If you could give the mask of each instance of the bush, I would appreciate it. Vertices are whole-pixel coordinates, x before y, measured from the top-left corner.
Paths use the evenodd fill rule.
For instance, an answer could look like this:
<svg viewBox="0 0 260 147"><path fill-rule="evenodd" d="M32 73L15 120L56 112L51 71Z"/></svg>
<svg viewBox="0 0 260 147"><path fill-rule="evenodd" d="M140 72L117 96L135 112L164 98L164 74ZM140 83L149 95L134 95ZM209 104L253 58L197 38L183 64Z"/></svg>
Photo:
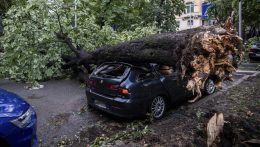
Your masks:
<svg viewBox="0 0 260 147"><path fill-rule="evenodd" d="M254 36L256 37L249 38L246 45L246 49L250 49L255 42L260 41L260 37Z"/></svg>
<svg viewBox="0 0 260 147"><path fill-rule="evenodd" d="M33 83L48 79L61 77L64 73L61 68L62 62L61 55L70 53L66 45L57 40L54 32L60 29L57 17L59 15L64 31L68 32L74 43L82 45L84 49L91 50L97 47L109 44L116 44L116 43L141 37L158 32L158 29L152 25L145 27L136 27L131 31L115 32L112 27L106 25L101 28L95 23L97 22L95 16L91 15L84 6L84 1L80 4L77 12L78 16L77 27L74 28L70 25L75 11L71 8L64 8L64 4L62 0L51 1L39 0L30 0L26 5L12 6L7 13L4 22L5 29L3 37L0 38L4 48L4 52L0 57L0 77L13 79L19 81L23 81Z"/></svg>

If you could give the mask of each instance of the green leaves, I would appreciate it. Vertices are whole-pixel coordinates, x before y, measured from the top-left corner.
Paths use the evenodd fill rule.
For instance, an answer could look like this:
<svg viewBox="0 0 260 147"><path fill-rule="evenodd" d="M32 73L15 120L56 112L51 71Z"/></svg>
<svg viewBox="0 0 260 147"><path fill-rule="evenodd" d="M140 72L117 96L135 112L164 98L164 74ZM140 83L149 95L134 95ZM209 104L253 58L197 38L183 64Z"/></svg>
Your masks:
<svg viewBox="0 0 260 147"><path fill-rule="evenodd" d="M43 0L37 1L31 0L27 5L21 6L14 6L7 12L6 17L4 21L5 29L4 35L1 39L1 41L5 50L1 60L0 67L0 73L2 77L6 77L20 81L26 81L32 83L46 79L54 77L60 76L61 72L60 71L61 61L60 56L62 52L61 50L64 45L60 43L58 43L53 32L59 29L56 24L56 20L51 19L51 14L47 8L50 7Z"/></svg>
<svg viewBox="0 0 260 147"><path fill-rule="evenodd" d="M221 23L223 23L231 14L233 10L235 13L236 18L235 21L238 22L238 12L239 4L238 6L239 0L229 0L231 1L223 0L210 0L208 1L212 3L212 6L209 10L209 16L216 19ZM243 23L244 25L254 27L259 27L260 21L260 2L257 0L242 0L242 7Z"/></svg>
<svg viewBox="0 0 260 147"><path fill-rule="evenodd" d="M96 20L97 24L101 27L106 24L111 26L115 26L116 29L120 31L127 30L131 30L136 28L133 26L146 26L150 24L154 24L156 23L159 28L163 31L175 31L175 16L184 12L185 8L184 1L182 0L129 0L123 0L117 1L109 0L103 1L105 0L94 0L90 7L90 13L95 15L97 19Z"/></svg>
<svg viewBox="0 0 260 147"><path fill-rule="evenodd" d="M75 12L73 3L75 1L67 0L56 0L52 1L40 0L30 0L24 5L13 5L6 14L6 18L4 20L5 31L4 32L4 36L0 38L4 48L4 52L0 57L0 77L4 78L5 77L19 81L23 81L33 83L44 80L63 76L64 71L61 68L62 63L61 54L70 54L69 50L63 43L56 39L54 32L61 30L57 19L59 15L64 32L68 32L74 43L80 45L88 51L107 44L115 44L123 41L130 40L158 32L159 30L151 23L144 26L129 22L135 18L140 19L134 15L139 15L138 11L134 14L130 13L129 18L123 19L117 17L119 14L124 13L123 18L128 12L128 5L121 5L124 4L129 4L127 0L122 2L118 1L111 6L108 6L109 0L105 1L97 0L92 1L88 0L84 0L78 1L78 8ZM104 23L102 26L98 23L102 13L106 16ZM122 30L115 31L111 26L116 23L121 26ZM77 14L77 27L72 27L72 24L75 19L75 13ZM126 30L127 26L131 26L131 29ZM107 11L100 10L106 7ZM125 26L122 24L119 22L125 23Z"/></svg>

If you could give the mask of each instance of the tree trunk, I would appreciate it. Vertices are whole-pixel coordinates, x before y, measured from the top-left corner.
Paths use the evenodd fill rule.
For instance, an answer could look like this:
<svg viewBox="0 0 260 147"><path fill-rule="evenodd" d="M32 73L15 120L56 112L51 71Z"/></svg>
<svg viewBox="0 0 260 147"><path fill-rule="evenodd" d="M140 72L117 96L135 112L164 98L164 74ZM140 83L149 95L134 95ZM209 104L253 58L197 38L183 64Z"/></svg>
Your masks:
<svg viewBox="0 0 260 147"><path fill-rule="evenodd" d="M115 45L100 47L93 51L86 51L78 46L76 47L73 45L71 40L67 35L62 32L56 33L57 37L65 42L74 53L77 56L65 56L63 57L67 67L84 65L88 70L90 64L98 64L109 61L117 61L133 63L156 63L166 65L174 65L177 69L182 78L186 76L189 80L187 87L190 90L197 92L197 97L201 96L200 90L204 87L204 83L210 75L216 77L216 83L219 87L224 79L232 79L232 74L235 70L230 60L230 55L240 54L243 48L241 39L235 34L230 17L225 25L225 29L219 26L207 27L201 27L173 33L165 33L152 35L141 39L126 42Z"/></svg>

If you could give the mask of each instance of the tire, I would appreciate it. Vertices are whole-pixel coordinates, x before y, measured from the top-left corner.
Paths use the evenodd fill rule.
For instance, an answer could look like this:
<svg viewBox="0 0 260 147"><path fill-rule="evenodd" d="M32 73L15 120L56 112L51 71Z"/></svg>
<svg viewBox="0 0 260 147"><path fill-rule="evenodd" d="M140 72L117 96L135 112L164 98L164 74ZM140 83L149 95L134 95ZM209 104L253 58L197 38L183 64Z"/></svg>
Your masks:
<svg viewBox="0 0 260 147"><path fill-rule="evenodd" d="M166 99L161 96L158 96L154 98L153 99L150 106L150 111L152 118L157 120L162 118L166 111Z"/></svg>
<svg viewBox="0 0 260 147"><path fill-rule="evenodd" d="M256 58L249 58L249 62L252 63L256 63L257 62Z"/></svg>
<svg viewBox="0 0 260 147"><path fill-rule="evenodd" d="M88 103L87 104L87 109L89 110L93 110L94 109L92 105Z"/></svg>
<svg viewBox="0 0 260 147"><path fill-rule="evenodd" d="M238 64L240 59L238 58L240 57L236 56L233 58L232 65L236 68L238 68Z"/></svg>
<svg viewBox="0 0 260 147"><path fill-rule="evenodd" d="M249 59L249 63L253 63L254 61L250 56Z"/></svg>
<svg viewBox="0 0 260 147"><path fill-rule="evenodd" d="M216 88L214 81L212 79L208 79L205 84L204 88L204 92L206 95L210 95L214 93Z"/></svg>

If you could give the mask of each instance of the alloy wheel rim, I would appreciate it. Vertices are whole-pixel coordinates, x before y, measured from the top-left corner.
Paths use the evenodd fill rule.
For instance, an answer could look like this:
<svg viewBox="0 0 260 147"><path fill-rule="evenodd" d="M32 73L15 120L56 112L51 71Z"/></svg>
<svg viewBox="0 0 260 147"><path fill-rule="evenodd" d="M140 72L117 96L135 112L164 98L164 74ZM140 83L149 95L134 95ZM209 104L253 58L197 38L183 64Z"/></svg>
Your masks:
<svg viewBox="0 0 260 147"><path fill-rule="evenodd" d="M211 94L213 93L215 89L215 85L213 81L211 79L210 81L208 81L207 87L207 91L210 95Z"/></svg>
<svg viewBox="0 0 260 147"><path fill-rule="evenodd" d="M159 97L154 98L153 102L152 103L151 108L152 114L154 118L158 118L162 116L164 112L165 108L165 102L163 98L164 97L157 96Z"/></svg>

